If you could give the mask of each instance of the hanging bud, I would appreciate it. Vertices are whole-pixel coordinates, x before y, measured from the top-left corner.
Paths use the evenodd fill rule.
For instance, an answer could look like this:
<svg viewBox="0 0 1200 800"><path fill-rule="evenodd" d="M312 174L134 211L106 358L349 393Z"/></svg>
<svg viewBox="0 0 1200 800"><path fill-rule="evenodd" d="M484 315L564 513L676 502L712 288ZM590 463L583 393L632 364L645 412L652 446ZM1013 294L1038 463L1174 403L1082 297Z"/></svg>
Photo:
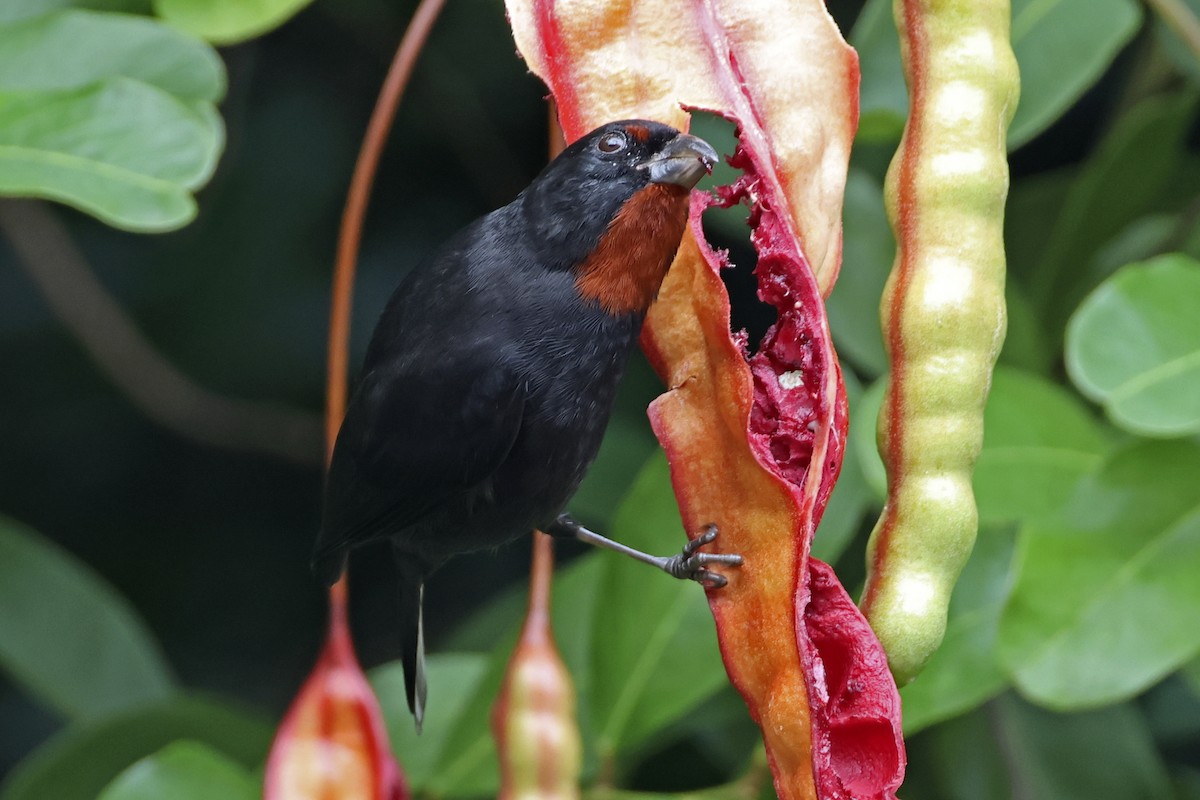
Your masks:
<svg viewBox="0 0 1200 800"><path fill-rule="evenodd" d="M344 581L331 588L331 614L327 641L313 671L290 708L277 733L266 766L264 800L406 800L411 796L390 749L380 707L355 656L348 628Z"/></svg>
<svg viewBox="0 0 1200 800"><path fill-rule="evenodd" d="M575 692L571 678L556 649L551 629L549 602L553 557L551 537L539 532L535 536L529 607L525 623L510 662L492 714L492 725L502 772L499 800L573 800L579 797L581 746L575 714Z"/></svg>

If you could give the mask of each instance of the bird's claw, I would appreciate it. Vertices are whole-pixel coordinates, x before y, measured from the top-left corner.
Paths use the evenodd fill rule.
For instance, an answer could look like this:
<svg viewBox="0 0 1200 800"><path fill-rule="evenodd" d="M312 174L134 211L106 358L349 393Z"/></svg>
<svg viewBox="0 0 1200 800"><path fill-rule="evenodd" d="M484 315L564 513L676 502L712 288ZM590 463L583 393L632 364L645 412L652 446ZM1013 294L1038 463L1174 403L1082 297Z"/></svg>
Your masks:
<svg viewBox="0 0 1200 800"><path fill-rule="evenodd" d="M727 579L722 575L707 568L713 564L735 567L743 564L742 556L735 554L715 554L698 552L699 548L712 542L717 538L718 530L716 524L709 524L701 534L686 544L680 554L667 559L664 569L670 574L679 579L693 580L710 589L721 588L727 584Z"/></svg>

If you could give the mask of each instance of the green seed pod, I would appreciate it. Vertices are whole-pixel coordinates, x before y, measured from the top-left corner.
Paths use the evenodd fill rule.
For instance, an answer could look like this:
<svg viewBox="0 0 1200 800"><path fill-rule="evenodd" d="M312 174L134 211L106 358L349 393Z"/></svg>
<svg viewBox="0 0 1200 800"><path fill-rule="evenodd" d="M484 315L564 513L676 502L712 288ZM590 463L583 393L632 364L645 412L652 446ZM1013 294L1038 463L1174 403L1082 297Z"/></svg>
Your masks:
<svg viewBox="0 0 1200 800"><path fill-rule="evenodd" d="M1005 334L1003 213L1008 184L1005 133L1018 99L1018 71L1009 40L1010 0L894 0L911 110L900 145L887 175L886 194L889 217L898 242L897 256L881 302L882 326L891 363L891 376L878 423L879 448L888 473L888 497L867 549L868 576L861 606L887 652L892 672L901 686L913 678L941 643L951 591L973 545L979 522L970 478L982 443L984 410L992 369Z"/></svg>
<svg viewBox="0 0 1200 800"><path fill-rule="evenodd" d="M492 715L492 723L502 775L498 800L578 800L581 765L581 743L575 712L575 691L570 675L558 653L551 628L549 600L553 566L552 539L544 534L535 532L534 554L529 608L521 635L510 661Z"/></svg>

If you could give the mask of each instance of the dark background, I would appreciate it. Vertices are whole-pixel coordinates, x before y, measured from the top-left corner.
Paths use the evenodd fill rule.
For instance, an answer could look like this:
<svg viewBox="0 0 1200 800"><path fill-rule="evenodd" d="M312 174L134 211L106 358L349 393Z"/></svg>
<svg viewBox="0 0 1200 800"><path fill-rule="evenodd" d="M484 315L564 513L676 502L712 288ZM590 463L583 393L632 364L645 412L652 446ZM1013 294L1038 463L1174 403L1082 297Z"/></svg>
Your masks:
<svg viewBox="0 0 1200 800"><path fill-rule="evenodd" d="M309 575L307 560L319 516L319 451L304 463L204 446L157 425L107 379L52 313L6 243L0 242L0 509L67 548L115 585L145 617L186 685L239 698L277 718L312 665L323 631L325 595ZM55 207L100 279L155 347L198 384L229 396L277 401L309 411L316 426L323 396L329 281L338 222L353 161L383 74L415 3L326 0L264 38L223 50L229 72L229 94L222 106L229 140L214 181L199 194L200 218L180 232L152 237L115 231L70 210ZM402 272L462 224L512 198L541 169L548 137L543 87L516 56L499 0L456 0L448 4L416 71L394 127L378 177L365 230L355 301L352 363L357 364L375 318ZM644 362L633 363L603 456L575 506L582 520L600 526L653 445L643 410L659 386ZM428 603L432 648L466 612L500 587L518 582L526 566L527 543L456 560L431 582ZM398 655L387 549L356 558L353 570L353 613L361 657L368 666ZM1068 117L1014 157L1014 175L1075 159L1096 135L1090 121L1122 77L1120 62ZM0 679L0 774L56 729L57 720ZM861 2L830 3L844 30L849 30ZM750 314L735 324L763 325Z"/></svg>

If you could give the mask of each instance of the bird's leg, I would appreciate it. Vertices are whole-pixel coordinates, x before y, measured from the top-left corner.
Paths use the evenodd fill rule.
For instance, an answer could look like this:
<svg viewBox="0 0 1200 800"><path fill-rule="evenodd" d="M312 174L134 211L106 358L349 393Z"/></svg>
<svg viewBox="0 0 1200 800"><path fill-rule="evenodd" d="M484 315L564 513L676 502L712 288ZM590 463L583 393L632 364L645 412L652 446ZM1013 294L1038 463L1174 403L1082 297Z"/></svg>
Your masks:
<svg viewBox="0 0 1200 800"><path fill-rule="evenodd" d="M715 540L718 530L716 524L709 524L701 535L687 543L679 554L668 557L653 556L607 538L584 527L564 513L547 530L552 536L574 538L595 546L610 549L656 567L676 578L694 580L709 588L719 588L727 584L727 579L719 573L708 570L708 565L740 566L743 562L742 556L734 554L715 554L696 552L703 546Z"/></svg>

